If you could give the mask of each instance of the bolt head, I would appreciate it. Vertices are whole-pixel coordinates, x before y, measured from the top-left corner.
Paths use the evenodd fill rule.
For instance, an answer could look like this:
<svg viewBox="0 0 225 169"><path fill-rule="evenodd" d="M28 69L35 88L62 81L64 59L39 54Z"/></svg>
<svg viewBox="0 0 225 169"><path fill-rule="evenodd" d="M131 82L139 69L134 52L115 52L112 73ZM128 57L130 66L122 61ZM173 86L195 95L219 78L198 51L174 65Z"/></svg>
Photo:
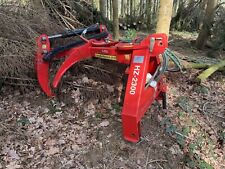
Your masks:
<svg viewBox="0 0 225 169"><path fill-rule="evenodd" d="M46 41L47 38L46 37L42 37L41 40L42 41Z"/></svg>
<svg viewBox="0 0 225 169"><path fill-rule="evenodd" d="M47 50L43 50L42 53L43 54L47 54L49 52Z"/></svg>

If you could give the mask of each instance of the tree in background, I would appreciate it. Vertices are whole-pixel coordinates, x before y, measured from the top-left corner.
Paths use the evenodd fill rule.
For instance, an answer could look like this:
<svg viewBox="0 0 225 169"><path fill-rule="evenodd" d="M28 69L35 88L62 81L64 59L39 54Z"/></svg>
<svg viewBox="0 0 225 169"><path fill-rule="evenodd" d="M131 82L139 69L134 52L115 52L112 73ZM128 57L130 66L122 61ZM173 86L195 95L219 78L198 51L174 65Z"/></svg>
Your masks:
<svg viewBox="0 0 225 169"><path fill-rule="evenodd" d="M130 13L130 0L127 0L126 7L127 10L126 13L128 16Z"/></svg>
<svg viewBox="0 0 225 169"><path fill-rule="evenodd" d="M151 0L147 0L146 3L146 8L147 22L147 29L150 30L151 24L151 19L152 13L151 15L152 12L151 7L152 9L152 5Z"/></svg>
<svg viewBox="0 0 225 169"><path fill-rule="evenodd" d="M100 11L101 11L103 16L106 18L107 16L107 11L106 13L107 7L107 1L105 0L100 0Z"/></svg>
<svg viewBox="0 0 225 169"><path fill-rule="evenodd" d="M212 27L212 23L214 16L214 12L216 8L218 1L216 0L208 0L205 16L205 19L204 17L202 28L200 32L196 41L196 46L198 49L202 49L205 46L206 42L208 39L210 35L210 28Z"/></svg>
<svg viewBox="0 0 225 169"><path fill-rule="evenodd" d="M118 10L118 0L114 0L112 1L113 13L113 35L115 40L118 40L119 38L119 25Z"/></svg>
<svg viewBox="0 0 225 169"><path fill-rule="evenodd" d="M144 0L140 0L139 9L139 15L141 16L143 11L144 5Z"/></svg>
<svg viewBox="0 0 225 169"><path fill-rule="evenodd" d="M95 8L99 11L100 9L100 5L99 0L92 0L92 3Z"/></svg>
<svg viewBox="0 0 225 169"><path fill-rule="evenodd" d="M204 18L204 16L207 6L208 0L203 0L200 6L202 11L204 12L201 12L202 16L201 18ZM201 30L203 25L203 19L199 19L199 30Z"/></svg>
<svg viewBox="0 0 225 169"><path fill-rule="evenodd" d="M125 12L126 4L127 3L126 0L121 0L121 17L123 18L125 15L126 10Z"/></svg>
<svg viewBox="0 0 225 169"><path fill-rule="evenodd" d="M110 9L108 9L110 12L110 18L109 18L112 22L113 18L113 3L112 5L113 1L112 3L113 0L109 0L110 2ZM118 4L117 7L118 8ZM116 10L118 11L118 9Z"/></svg>
<svg viewBox="0 0 225 169"><path fill-rule="evenodd" d="M173 0L160 0L160 4L159 9L158 16L156 29L156 33L164 33L168 35L169 35L170 26L172 14L173 8Z"/></svg>

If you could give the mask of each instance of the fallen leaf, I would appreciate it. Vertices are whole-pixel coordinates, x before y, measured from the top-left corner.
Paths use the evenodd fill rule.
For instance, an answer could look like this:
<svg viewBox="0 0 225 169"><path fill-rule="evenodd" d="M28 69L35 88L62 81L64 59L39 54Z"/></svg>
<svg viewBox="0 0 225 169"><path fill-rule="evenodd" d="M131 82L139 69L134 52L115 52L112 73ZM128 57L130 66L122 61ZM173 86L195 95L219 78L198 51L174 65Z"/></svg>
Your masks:
<svg viewBox="0 0 225 169"><path fill-rule="evenodd" d="M49 156L59 153L59 148L57 147L50 147L50 148L47 152L48 157Z"/></svg>
<svg viewBox="0 0 225 169"><path fill-rule="evenodd" d="M10 162L6 167L6 169L18 169L22 167L16 163L18 162L14 161L12 162Z"/></svg>
<svg viewBox="0 0 225 169"><path fill-rule="evenodd" d="M109 125L109 121L106 120L102 122L98 125L101 127L107 127Z"/></svg>
<svg viewBox="0 0 225 169"><path fill-rule="evenodd" d="M9 150L8 154L12 159L19 160L20 158L16 152L15 150Z"/></svg>

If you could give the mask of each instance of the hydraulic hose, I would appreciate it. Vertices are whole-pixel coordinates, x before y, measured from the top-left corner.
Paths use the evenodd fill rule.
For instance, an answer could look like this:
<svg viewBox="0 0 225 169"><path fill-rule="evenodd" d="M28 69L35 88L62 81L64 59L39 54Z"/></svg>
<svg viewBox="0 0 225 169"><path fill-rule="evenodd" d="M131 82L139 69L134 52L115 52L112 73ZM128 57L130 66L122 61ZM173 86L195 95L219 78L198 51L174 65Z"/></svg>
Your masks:
<svg viewBox="0 0 225 169"><path fill-rule="evenodd" d="M80 39L78 40L77 40L69 44L62 46L58 47L54 49L48 53L43 57L43 60L47 62L51 61L56 55L60 53L75 47L80 46L86 43L84 40ZM98 39L96 40L100 39L105 38L108 36L108 32L103 32L101 33L92 35L86 38L89 40L92 39Z"/></svg>
<svg viewBox="0 0 225 169"><path fill-rule="evenodd" d="M49 36L47 37L51 40L54 40L60 38L66 38L74 36L78 36L82 34L85 30L87 34L92 33L98 33L100 32L100 28L98 24L95 24L90 26L86 28L85 28L70 30L67 31L62 33Z"/></svg>
<svg viewBox="0 0 225 169"><path fill-rule="evenodd" d="M153 76L154 80L154 81L158 82L162 74L164 74L166 71L171 72L175 72L182 71L182 66L178 58L172 51L167 48L163 54L162 53L163 60L160 67L157 69ZM170 58L174 63L176 67L175 69L170 69L169 70L168 65Z"/></svg>

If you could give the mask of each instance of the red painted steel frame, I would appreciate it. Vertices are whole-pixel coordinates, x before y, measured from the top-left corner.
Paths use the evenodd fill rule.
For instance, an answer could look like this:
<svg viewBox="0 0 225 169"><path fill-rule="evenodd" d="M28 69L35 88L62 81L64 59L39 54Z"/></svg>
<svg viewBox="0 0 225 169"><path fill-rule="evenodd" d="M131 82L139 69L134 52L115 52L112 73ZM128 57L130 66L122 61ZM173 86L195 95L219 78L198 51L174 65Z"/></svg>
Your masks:
<svg viewBox="0 0 225 169"><path fill-rule="evenodd" d="M125 139L132 142L139 142L141 133L140 130L140 123L141 119L154 100L158 97L161 92L166 92L166 85L161 78L156 87L145 87L147 72L153 74L156 70L160 63L159 55L162 54L167 46L167 37L162 34L154 34L146 38L140 45L148 46L148 48L133 50L132 58L129 71L129 75L126 89L125 98L122 111L122 116L123 134ZM153 50L150 53L149 49L151 37L152 38L156 39ZM160 38L162 40L156 40Z"/></svg>
<svg viewBox="0 0 225 169"><path fill-rule="evenodd" d="M55 96L51 89L52 88L56 88L63 75L71 66L80 61L86 59L97 56L96 54L105 56L109 56L115 60L123 64L127 64L129 66L128 79L122 111L122 117L123 135L126 140L133 142L139 142L141 134L140 129L140 123L141 119L152 103L155 99L159 99L162 92L166 92L166 85L162 76L155 86L150 86L146 87L146 79L147 73L153 74L160 65L161 64L160 57L167 47L168 42L166 34L154 34L146 37L143 41L138 44L134 44L118 42L114 42L106 43L104 39L100 40L91 39L83 45L63 52L57 55L57 57L67 57L57 72L52 84L49 81L49 71L50 63L43 61L44 51L50 51L50 42L47 35L41 35L37 40L38 47L35 62L35 66L39 83L43 91L49 96ZM45 41L41 40L45 36Z"/></svg>
<svg viewBox="0 0 225 169"><path fill-rule="evenodd" d="M50 87L49 80L49 69L50 65L49 63L44 61L43 58L45 50L47 52L51 51L50 50L50 42L48 38L48 36L43 34L37 40L37 50L35 60L35 67L37 74L37 78L39 82L40 86L42 89L49 97L54 96L54 94L51 89ZM43 38L47 39L44 41L42 41L42 37Z"/></svg>

